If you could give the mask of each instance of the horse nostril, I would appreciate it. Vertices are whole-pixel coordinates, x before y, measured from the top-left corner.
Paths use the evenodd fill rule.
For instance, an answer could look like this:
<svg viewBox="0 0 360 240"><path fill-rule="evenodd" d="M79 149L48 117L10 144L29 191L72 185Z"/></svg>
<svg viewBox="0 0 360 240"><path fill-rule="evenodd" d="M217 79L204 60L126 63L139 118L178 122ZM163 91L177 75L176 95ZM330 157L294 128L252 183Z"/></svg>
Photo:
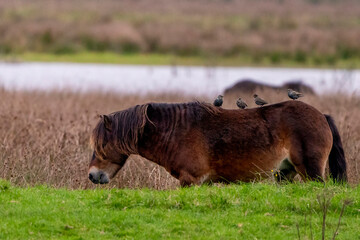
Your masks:
<svg viewBox="0 0 360 240"><path fill-rule="evenodd" d="M94 178L91 172L89 175L89 179L92 181Z"/></svg>
<svg viewBox="0 0 360 240"><path fill-rule="evenodd" d="M106 174L107 173L101 172L99 174L98 182L101 184L105 184L109 182L109 180Z"/></svg>
<svg viewBox="0 0 360 240"><path fill-rule="evenodd" d="M104 175L103 173L100 173L99 178L100 181L103 179Z"/></svg>

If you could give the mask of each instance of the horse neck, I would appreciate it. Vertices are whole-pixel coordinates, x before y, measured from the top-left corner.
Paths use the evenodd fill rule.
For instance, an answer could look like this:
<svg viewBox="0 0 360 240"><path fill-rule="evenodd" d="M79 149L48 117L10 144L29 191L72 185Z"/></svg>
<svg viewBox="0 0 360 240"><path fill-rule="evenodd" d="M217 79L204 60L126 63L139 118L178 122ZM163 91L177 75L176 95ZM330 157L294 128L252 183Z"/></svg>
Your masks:
<svg viewBox="0 0 360 240"><path fill-rule="evenodd" d="M198 117L199 113L198 112L199 110L188 104L174 104L162 106L154 107L153 112L149 116L149 120L145 126L144 131L139 141L138 151L140 155L166 168L167 164L173 159L177 149L180 147L182 137L186 135Z"/></svg>

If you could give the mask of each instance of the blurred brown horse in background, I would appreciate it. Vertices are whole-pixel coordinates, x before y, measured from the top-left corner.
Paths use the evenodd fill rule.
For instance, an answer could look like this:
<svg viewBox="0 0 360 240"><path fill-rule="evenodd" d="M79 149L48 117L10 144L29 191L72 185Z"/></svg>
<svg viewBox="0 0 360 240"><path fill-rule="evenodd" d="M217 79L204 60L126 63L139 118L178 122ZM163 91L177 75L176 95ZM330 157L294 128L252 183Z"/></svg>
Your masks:
<svg viewBox="0 0 360 240"><path fill-rule="evenodd" d="M94 152L90 163L89 178L94 183L108 183L124 165L129 155L138 154L145 158L162 166L184 186L209 182L220 182L251 181L260 177L267 177L272 170L279 169L279 180L285 179L291 181L298 172L304 180L324 180L326 163L329 158L330 175L337 181L347 181L346 163L341 141L338 131L331 117L323 114L311 106L299 101L288 101L263 107L243 110L227 110L204 103L197 102L174 104L164 104L150 103L133 107L125 110L102 116L92 133L91 141Z"/></svg>

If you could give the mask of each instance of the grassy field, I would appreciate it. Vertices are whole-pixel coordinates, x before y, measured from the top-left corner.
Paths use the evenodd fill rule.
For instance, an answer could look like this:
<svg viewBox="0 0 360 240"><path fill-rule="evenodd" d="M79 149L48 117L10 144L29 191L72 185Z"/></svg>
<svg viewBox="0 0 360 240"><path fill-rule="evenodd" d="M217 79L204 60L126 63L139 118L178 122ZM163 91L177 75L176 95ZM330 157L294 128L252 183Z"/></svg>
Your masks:
<svg viewBox="0 0 360 240"><path fill-rule="evenodd" d="M342 208L345 202L345 207L336 239L357 239L360 235L358 224L360 220L360 187L336 186L329 183L325 186L319 183L278 185L270 183L266 183L195 187L172 190L160 191L145 189L140 190L99 188L95 190L76 190L58 189L42 186L23 188L10 186L9 182L0 181L0 239L113 239L117 238L128 239L321 239L324 213L321 203L325 200L330 202L326 209L325 239L332 239L337 227Z"/></svg>
<svg viewBox="0 0 360 240"><path fill-rule="evenodd" d="M73 1L21 0L17 1L0 1L0 55L10 58L16 55L23 59L37 60L44 54L57 54L51 58L67 58L68 55L75 54L74 59L83 52L95 52L99 53L110 52L123 55L113 60L133 64L133 55L138 58L144 54L171 56L178 56L180 64L184 64L182 60L200 62L222 65L262 65L335 66L358 67L360 59L360 47L358 43L360 36L360 3L356 0L331 1L327 0L273 0L263 1L241 0L204 0L192 1L160 0L119 1L105 0L100 2L83 0ZM135 62L144 64L149 61L142 57ZM106 62L112 58L105 57L93 60ZM27 52L39 53L30 56ZM166 65L173 62L165 60Z"/></svg>

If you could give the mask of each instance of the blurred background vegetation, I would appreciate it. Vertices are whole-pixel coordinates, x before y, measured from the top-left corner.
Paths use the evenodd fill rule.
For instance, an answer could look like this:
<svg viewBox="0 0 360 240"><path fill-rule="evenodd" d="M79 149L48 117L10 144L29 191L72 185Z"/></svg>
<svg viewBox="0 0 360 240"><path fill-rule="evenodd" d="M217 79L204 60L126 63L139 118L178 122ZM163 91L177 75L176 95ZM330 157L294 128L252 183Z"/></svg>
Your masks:
<svg viewBox="0 0 360 240"><path fill-rule="evenodd" d="M176 64L176 59L187 59L192 64L200 63L227 65L269 65L339 66L356 67L360 65L360 2L356 0L186 0L124 0L120 1L110 0L95 1L81 0L74 1L68 0L57 1L39 0L0 1L0 54L3 58L15 56L28 60L50 60L66 56L64 60L115 62L125 56L124 64L129 59L129 63L147 63L141 56L154 56L154 63ZM156 61L159 55L165 58L160 61ZM153 62L151 57L148 62Z"/></svg>

